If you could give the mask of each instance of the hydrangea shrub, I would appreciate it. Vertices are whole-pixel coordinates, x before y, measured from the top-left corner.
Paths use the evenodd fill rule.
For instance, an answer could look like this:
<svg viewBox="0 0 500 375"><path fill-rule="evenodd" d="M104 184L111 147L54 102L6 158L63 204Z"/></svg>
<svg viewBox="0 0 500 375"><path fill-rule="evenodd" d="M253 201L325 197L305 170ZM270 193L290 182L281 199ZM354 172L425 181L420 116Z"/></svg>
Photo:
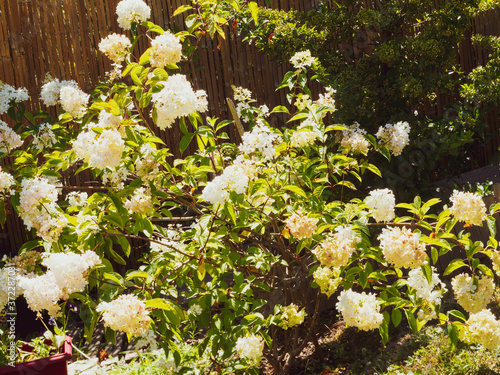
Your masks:
<svg viewBox="0 0 500 375"><path fill-rule="evenodd" d="M248 127L239 144L229 142L224 131L232 122L199 115L207 108L207 96L176 71L185 32L173 34L148 21L150 10L142 0L123 0L117 6L120 27L131 30L131 39L114 34L102 40L98 48L115 63L112 76L88 95L73 82L53 80L41 87L41 98L47 106L59 105L57 120L42 112L34 115L24 111L25 91L3 84L0 96L16 125L1 130L1 156L14 159L0 174L0 219L3 224L11 205L36 239L25 244L15 257L1 259L0 307L12 308L7 280L15 268L17 296L23 294L32 310L65 320L70 300L78 304L88 341L100 319L104 322L107 340L113 341L117 330L127 333L129 340L149 341L153 335L180 372L200 373L189 355L179 349L190 339L199 357L210 358L207 372L256 374L263 356L280 373L289 373L293 360L310 340L314 342L322 303L328 298L337 299L336 308L347 324L363 330L379 329L382 341L387 342L390 325L399 326L403 316L415 332L432 318L447 326L452 344L460 340L494 349L500 344L499 321L488 307L494 302L495 273L478 258L481 253L491 258L496 273L500 268L494 214L500 207L494 206L488 211L476 195L455 192L448 203L435 198L425 202L416 196L412 203L398 203L391 189L356 191L356 183L381 172L371 161L374 154L398 155L408 142L409 123L388 124L373 135L358 126L331 123L327 114L336 111L330 88L313 102L307 85L311 72L317 78L322 66L307 50L292 58L293 70L286 74L280 88L288 90L293 110L253 105L252 93L243 88L235 88L238 115ZM179 145L183 152L190 142L196 142L197 152L169 162L170 152L155 132L178 125L184 135ZM492 234L487 244L472 241L466 230L456 235L451 231L459 220L469 225L487 225ZM452 281L453 294L463 310L440 311L442 298L447 291L442 277L461 270ZM90 189L68 185L66 177L89 169L99 185ZM442 276L434 267L441 256L459 246L465 257L452 260ZM285 110L292 116L288 126L280 130L269 126L268 117ZM141 32L148 36L152 45L144 54L135 57L133 45ZM212 8L201 2L199 14L208 17Z"/></svg>

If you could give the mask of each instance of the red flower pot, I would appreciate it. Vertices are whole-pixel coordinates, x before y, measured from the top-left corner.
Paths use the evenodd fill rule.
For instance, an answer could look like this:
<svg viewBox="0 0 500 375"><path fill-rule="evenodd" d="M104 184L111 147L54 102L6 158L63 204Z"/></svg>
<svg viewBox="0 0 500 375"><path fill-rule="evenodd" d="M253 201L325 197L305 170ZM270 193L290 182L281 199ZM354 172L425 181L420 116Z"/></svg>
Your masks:
<svg viewBox="0 0 500 375"><path fill-rule="evenodd" d="M71 347L72 338L67 336L62 348L62 352L48 357L17 364L14 366L7 366L0 368L0 375L68 375L67 366L67 361L72 358L72 345ZM22 350L28 350L31 348L27 345L25 345Z"/></svg>

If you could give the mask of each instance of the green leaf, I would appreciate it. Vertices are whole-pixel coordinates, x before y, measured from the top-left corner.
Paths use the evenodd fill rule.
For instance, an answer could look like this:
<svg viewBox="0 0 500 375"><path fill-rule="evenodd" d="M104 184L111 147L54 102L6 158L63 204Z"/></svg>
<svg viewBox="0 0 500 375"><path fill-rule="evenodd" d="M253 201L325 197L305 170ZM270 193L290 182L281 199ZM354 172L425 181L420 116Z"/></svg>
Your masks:
<svg viewBox="0 0 500 375"><path fill-rule="evenodd" d="M397 327L400 323L402 319L402 317L401 310L396 308L395 308L392 310L391 317L394 327Z"/></svg>
<svg viewBox="0 0 500 375"><path fill-rule="evenodd" d="M191 9L193 9L193 7L189 5L182 5L175 10L173 14L174 17L182 13Z"/></svg>
<svg viewBox="0 0 500 375"><path fill-rule="evenodd" d="M123 280L122 280L120 275L116 273L109 273L105 272L103 275L104 279L114 281L117 285L122 286L123 286Z"/></svg>
<svg viewBox="0 0 500 375"><path fill-rule="evenodd" d="M231 218L232 221L236 226L237 222L236 215L235 213L234 206L231 201L227 201L225 204L225 209L228 214Z"/></svg>
<svg viewBox="0 0 500 375"><path fill-rule="evenodd" d="M287 107L280 105L275 107L274 107L271 112L272 113L285 113L289 114L289 111Z"/></svg>
<svg viewBox="0 0 500 375"><path fill-rule="evenodd" d="M448 265L446 269L443 274L443 276L449 275L451 273L457 269L461 268L462 267L466 267L466 264L460 259L453 259Z"/></svg>
<svg viewBox="0 0 500 375"><path fill-rule="evenodd" d="M417 322L412 312L408 310L404 310L408 323L410 328L414 333L418 333L418 329Z"/></svg>
<svg viewBox="0 0 500 375"><path fill-rule="evenodd" d="M285 188L284 189L295 193L305 198L307 198L307 196L303 189L300 188L300 187L293 185L288 185L283 187Z"/></svg>
<svg viewBox="0 0 500 375"><path fill-rule="evenodd" d="M495 238L497 230L496 229L496 221L494 217L492 216L487 216L486 219L489 230L492 237Z"/></svg>
<svg viewBox="0 0 500 375"><path fill-rule="evenodd" d="M383 311L383 313L384 319L382 323L379 327L379 332L381 337L384 344L385 345L389 340L389 323L391 319L390 315L387 311Z"/></svg>
<svg viewBox="0 0 500 375"><path fill-rule="evenodd" d="M248 7L250 10L252 18L256 25L258 22L258 15L259 11L258 6L256 2L250 2L249 4L248 2Z"/></svg>
<svg viewBox="0 0 500 375"><path fill-rule="evenodd" d="M35 248L43 246L43 241L41 240L32 240L34 241L29 241L23 244L20 249L19 248L18 254L22 254L28 251L35 249Z"/></svg>
<svg viewBox="0 0 500 375"><path fill-rule="evenodd" d="M434 265L437 263L439 257L439 253L437 249L433 246L431 249L431 258Z"/></svg>
<svg viewBox="0 0 500 375"><path fill-rule="evenodd" d="M181 153L181 154L185 151L191 142L195 134L196 133L189 133L185 135L184 135L180 142L179 146Z"/></svg>

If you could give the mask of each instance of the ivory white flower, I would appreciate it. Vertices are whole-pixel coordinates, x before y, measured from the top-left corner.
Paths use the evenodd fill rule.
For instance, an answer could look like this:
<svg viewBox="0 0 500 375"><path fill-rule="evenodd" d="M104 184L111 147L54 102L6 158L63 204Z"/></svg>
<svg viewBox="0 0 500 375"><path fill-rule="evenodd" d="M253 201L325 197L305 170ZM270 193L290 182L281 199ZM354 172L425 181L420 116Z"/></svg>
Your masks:
<svg viewBox="0 0 500 375"><path fill-rule="evenodd" d="M10 189L15 185L15 181L13 177L10 173L6 172L4 172L0 167L0 194L8 194L10 193Z"/></svg>
<svg viewBox="0 0 500 375"><path fill-rule="evenodd" d="M236 351L240 357L245 357L258 363L262 357L264 346L264 342L263 338L254 334L250 334L246 336L238 338L236 345Z"/></svg>
<svg viewBox="0 0 500 375"><path fill-rule="evenodd" d="M305 67L310 66L315 62L315 58L313 57L312 56L309 50L305 50L305 51L298 52L293 55L290 60L290 63L297 69L299 69Z"/></svg>
<svg viewBox="0 0 500 375"><path fill-rule="evenodd" d="M157 115L157 126L162 130L170 128L174 121L178 118L189 115L205 105L199 103L207 95L201 90L195 94L191 85L183 74L176 74L169 77L167 81L160 82L164 87L161 91L152 95L152 99Z"/></svg>
<svg viewBox="0 0 500 375"><path fill-rule="evenodd" d="M365 203L370 207L370 211L374 219L378 222L388 222L395 218L395 214L394 210L395 206L395 197L392 191L388 189L380 189L371 191L367 198L365 199Z"/></svg>
<svg viewBox="0 0 500 375"><path fill-rule="evenodd" d="M120 27L126 30L131 29L132 22L140 23L145 21L149 19L151 14L151 9L144 1L140 0L123 0L118 3L116 10L116 13L118 17L118 23Z"/></svg>
<svg viewBox="0 0 500 375"><path fill-rule="evenodd" d="M472 277L464 273L463 273L453 278L452 283L452 287L457 301L468 313L476 313L486 308L486 307L494 298L495 284L491 278L484 276L478 279L478 286L474 285L474 281Z"/></svg>
<svg viewBox="0 0 500 375"><path fill-rule="evenodd" d="M140 187L134 191L134 193L130 200L127 200L124 205L130 212L135 213L146 215L153 214L154 210L151 193L144 188L145 187Z"/></svg>
<svg viewBox="0 0 500 375"><path fill-rule="evenodd" d="M464 342L472 344L481 344L487 349L494 350L500 348L500 323L490 309L484 309L475 313L471 313L466 323L463 331L460 337Z"/></svg>
<svg viewBox="0 0 500 375"><path fill-rule="evenodd" d="M26 88L17 88L17 89L10 85L0 81L0 115L6 113L10 106L11 102L19 103L28 100L29 98L28 92Z"/></svg>
<svg viewBox="0 0 500 375"><path fill-rule="evenodd" d="M388 124L384 127L380 127L376 135L385 145L394 156L400 155L405 146L409 144L409 137L410 127L408 122L399 122L395 124Z"/></svg>
<svg viewBox="0 0 500 375"><path fill-rule="evenodd" d="M349 126L347 130L341 131L342 136L340 140L340 144L343 148L342 153L345 154L349 153L351 151L357 153L365 154L369 151L370 144L365 137L366 131L360 128L359 124L355 123L354 125Z"/></svg>
<svg viewBox="0 0 500 375"><path fill-rule="evenodd" d="M453 216L460 221L475 225L480 225L486 218L487 214L485 205L483 200L477 193L465 192L454 190L450 200L452 204L450 211Z"/></svg>
<svg viewBox="0 0 500 375"><path fill-rule="evenodd" d="M134 295L128 294L126 295L121 295L110 303L102 302L97 306L96 311L103 313L102 318L106 326L116 331L122 331L133 336L138 336L143 334L148 330L148 326L151 319L144 303Z"/></svg>
<svg viewBox="0 0 500 375"><path fill-rule="evenodd" d="M229 197L230 191L234 191L238 194L244 194L249 183L249 179L244 170L237 165L230 165L224 169L222 175L218 176L206 185L201 196L203 200L216 204L223 204Z"/></svg>
<svg viewBox="0 0 500 375"><path fill-rule="evenodd" d="M78 88L71 85L64 85L60 90L60 103L62 107L65 111L69 113L75 118L81 118L85 114L90 96Z"/></svg>
<svg viewBox="0 0 500 375"><path fill-rule="evenodd" d="M179 39L174 35L170 32L166 32L163 34L158 36L152 40L151 45L150 62L152 67L163 68L167 65L172 64L176 64L181 60L182 50L182 46Z"/></svg>
<svg viewBox="0 0 500 375"><path fill-rule="evenodd" d="M441 305L442 291L445 291L444 285L439 278L434 267L432 267L432 274L430 284L420 267L411 270L408 274L407 284L412 288L415 289L417 297L434 305Z"/></svg>
<svg viewBox="0 0 500 375"><path fill-rule="evenodd" d="M399 268L416 268L422 265L426 260L425 244L420 242L420 234L414 233L408 228L393 227L391 228L384 228L378 238L385 258L388 262Z"/></svg>
<svg viewBox="0 0 500 375"><path fill-rule="evenodd" d="M251 132L245 132L242 137L242 143L239 147L240 151L247 155L256 152L261 152L264 158L270 159L274 156L275 144L283 142L281 138L278 134L272 133L269 129L261 120L257 120L256 123Z"/></svg>
<svg viewBox="0 0 500 375"><path fill-rule="evenodd" d="M286 225L289 230L294 237L300 240L312 237L315 232L317 228L317 223L319 219L315 218L310 218L306 216L301 213L294 212L286 221Z"/></svg>
<svg viewBox="0 0 500 375"><path fill-rule="evenodd" d="M343 318L349 326L354 326L362 330L366 331L378 328L383 323L383 316L380 312L380 306L374 294L358 293L351 290L345 290L340 293L338 301L336 305L337 310L341 313Z"/></svg>
<svg viewBox="0 0 500 375"><path fill-rule="evenodd" d="M7 153L18 147L22 146L23 142L20 136L11 129L4 121L0 120L0 152Z"/></svg>
<svg viewBox="0 0 500 375"><path fill-rule="evenodd" d="M322 265L329 267L339 267L346 266L350 257L356 249L356 245L361 241L360 236L351 227L341 226L335 227L336 233L332 236L328 237L320 243L318 247L313 251L316 256Z"/></svg>
<svg viewBox="0 0 500 375"><path fill-rule="evenodd" d="M39 127L38 132L33 138L33 144L37 150L42 150L49 147L53 146L57 141L55 135L52 130L52 125L48 123L42 123Z"/></svg>
<svg viewBox="0 0 500 375"><path fill-rule="evenodd" d="M126 35L122 35L114 33L109 35L105 38L101 40L98 47L101 52L102 52L115 63L121 63L125 58L131 45L130 39Z"/></svg>

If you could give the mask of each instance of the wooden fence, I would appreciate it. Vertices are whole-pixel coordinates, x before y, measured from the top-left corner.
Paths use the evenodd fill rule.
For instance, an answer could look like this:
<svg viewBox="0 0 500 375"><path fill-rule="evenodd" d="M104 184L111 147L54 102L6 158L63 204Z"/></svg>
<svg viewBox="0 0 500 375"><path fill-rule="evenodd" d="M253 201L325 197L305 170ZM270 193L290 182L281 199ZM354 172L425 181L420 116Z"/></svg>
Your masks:
<svg viewBox="0 0 500 375"><path fill-rule="evenodd" d="M115 11L118 0L0 0L0 80L17 87L27 87L31 98L27 108L34 112L45 107L39 101L40 89L47 74L62 80L75 80L88 94L112 67L110 61L97 49L101 39L112 33L123 33L117 23ZM204 40L199 49L199 64L204 67L189 78L198 89L206 89L210 102L209 115L224 119L232 118L225 102L227 97L232 97L231 85L246 87L253 92L259 104L266 104L271 108L285 101L285 90L275 91L288 67L264 55L245 43L237 36L230 34L226 39ZM179 6L191 2L188 0L145 0L152 8L152 21L166 29L182 29L186 13L173 17L173 13ZM6 227L0 231L0 251L17 251L26 238L22 224L14 215L10 215ZM469 34L460 47L457 59L466 73L479 64L486 64L488 51L471 44ZM473 23L471 30L500 36L500 9L477 18ZM277 9L305 11L315 6L319 0L271 0L271 6ZM158 135L174 153L182 136L177 126L167 131L157 131ZM496 139L484 149L481 160L488 160L488 156L497 152L500 142ZM436 107L428 108L429 111L442 111L442 106L451 102L450 98L440 96ZM91 180L90 174L82 174L68 182L79 185ZM497 111L488 118L492 131L499 128ZM238 140L236 129L231 128L229 134L232 139ZM143 52L147 47L143 38L137 46ZM8 158L1 161L1 164L9 163ZM368 7L373 0L366 0Z"/></svg>

